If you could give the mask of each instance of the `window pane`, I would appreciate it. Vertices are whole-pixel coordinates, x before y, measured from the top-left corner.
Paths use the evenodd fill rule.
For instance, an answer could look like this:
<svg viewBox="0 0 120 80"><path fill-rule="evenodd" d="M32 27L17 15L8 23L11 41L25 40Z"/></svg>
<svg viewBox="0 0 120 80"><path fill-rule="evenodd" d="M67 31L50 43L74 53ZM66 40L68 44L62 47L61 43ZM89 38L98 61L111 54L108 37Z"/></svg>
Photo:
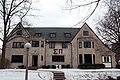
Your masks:
<svg viewBox="0 0 120 80"><path fill-rule="evenodd" d="M103 56L103 62L111 62L110 57L111 56Z"/></svg>
<svg viewBox="0 0 120 80"><path fill-rule="evenodd" d="M39 41L32 41L32 47L39 47Z"/></svg>
<svg viewBox="0 0 120 80"><path fill-rule="evenodd" d="M52 62L64 62L64 56L52 56Z"/></svg>
<svg viewBox="0 0 120 80"><path fill-rule="evenodd" d="M12 48L24 48L24 42L13 42Z"/></svg>
<svg viewBox="0 0 120 80"><path fill-rule="evenodd" d="M41 61L43 61L43 56L41 56Z"/></svg>
<svg viewBox="0 0 120 80"><path fill-rule="evenodd" d="M94 48L94 42L92 42L92 48Z"/></svg>
<svg viewBox="0 0 120 80"><path fill-rule="evenodd" d="M82 48L82 42L79 42L79 48Z"/></svg>
<svg viewBox="0 0 120 80"><path fill-rule="evenodd" d="M55 43L49 43L49 48L55 48Z"/></svg>
<svg viewBox="0 0 120 80"><path fill-rule="evenodd" d="M84 42L84 48L91 48L91 42Z"/></svg>
<svg viewBox="0 0 120 80"><path fill-rule="evenodd" d="M23 63L23 55L12 55L11 62L14 63Z"/></svg>
<svg viewBox="0 0 120 80"><path fill-rule="evenodd" d="M84 54L85 65L86 64L92 64L92 55L90 54Z"/></svg>
<svg viewBox="0 0 120 80"><path fill-rule="evenodd" d="M22 30L18 30L17 33L17 35L22 35Z"/></svg>
<svg viewBox="0 0 120 80"><path fill-rule="evenodd" d="M71 33L65 33L65 37L67 38L71 38Z"/></svg>
<svg viewBox="0 0 120 80"><path fill-rule="evenodd" d="M41 41L41 47L44 47L44 41Z"/></svg>
<svg viewBox="0 0 120 80"><path fill-rule="evenodd" d="M85 36L88 36L89 34L89 32L87 31L83 31L83 35Z"/></svg>
<svg viewBox="0 0 120 80"><path fill-rule="evenodd" d="M107 60L105 61L109 62L109 56L105 56L108 58L106 58Z"/></svg>
<svg viewBox="0 0 120 80"><path fill-rule="evenodd" d="M82 64L82 54L80 54L79 57L79 64Z"/></svg>
<svg viewBox="0 0 120 80"><path fill-rule="evenodd" d="M62 48L68 48L68 43L62 43Z"/></svg>
<svg viewBox="0 0 120 80"><path fill-rule="evenodd" d="M43 34L41 33L35 33L36 34L34 35L39 37Z"/></svg>
<svg viewBox="0 0 120 80"><path fill-rule="evenodd" d="M50 33L50 37L53 38L57 37L56 36L56 33Z"/></svg>
<svg viewBox="0 0 120 80"><path fill-rule="evenodd" d="M93 54L93 61L95 65L95 54Z"/></svg>

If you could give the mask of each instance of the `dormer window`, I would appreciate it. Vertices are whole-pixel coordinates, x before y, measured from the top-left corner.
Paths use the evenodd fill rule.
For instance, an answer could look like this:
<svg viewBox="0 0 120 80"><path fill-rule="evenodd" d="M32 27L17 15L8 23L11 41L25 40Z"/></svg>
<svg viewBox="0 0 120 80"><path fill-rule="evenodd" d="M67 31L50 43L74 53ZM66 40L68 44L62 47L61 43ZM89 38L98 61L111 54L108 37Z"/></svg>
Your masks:
<svg viewBox="0 0 120 80"><path fill-rule="evenodd" d="M71 38L71 33L66 33L63 35L67 38Z"/></svg>
<svg viewBox="0 0 120 80"><path fill-rule="evenodd" d="M56 37L56 33L50 33L50 38L55 38Z"/></svg>
<svg viewBox="0 0 120 80"><path fill-rule="evenodd" d="M43 34L41 33L35 33L36 34L34 35L39 37Z"/></svg>
<svg viewBox="0 0 120 80"><path fill-rule="evenodd" d="M17 35L22 35L22 30L18 30L17 33Z"/></svg>
<svg viewBox="0 0 120 80"><path fill-rule="evenodd" d="M89 32L87 31L83 31L83 36L89 36Z"/></svg>

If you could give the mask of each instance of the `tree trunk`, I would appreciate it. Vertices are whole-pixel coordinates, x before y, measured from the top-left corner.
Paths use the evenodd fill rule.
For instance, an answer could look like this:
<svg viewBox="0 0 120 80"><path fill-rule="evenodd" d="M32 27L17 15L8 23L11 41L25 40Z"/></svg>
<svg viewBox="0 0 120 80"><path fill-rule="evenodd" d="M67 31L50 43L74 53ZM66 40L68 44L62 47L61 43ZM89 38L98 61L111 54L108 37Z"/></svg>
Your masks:
<svg viewBox="0 0 120 80"><path fill-rule="evenodd" d="M6 47L6 43L7 42L3 41L2 53L1 64L1 68L5 68L5 57Z"/></svg>

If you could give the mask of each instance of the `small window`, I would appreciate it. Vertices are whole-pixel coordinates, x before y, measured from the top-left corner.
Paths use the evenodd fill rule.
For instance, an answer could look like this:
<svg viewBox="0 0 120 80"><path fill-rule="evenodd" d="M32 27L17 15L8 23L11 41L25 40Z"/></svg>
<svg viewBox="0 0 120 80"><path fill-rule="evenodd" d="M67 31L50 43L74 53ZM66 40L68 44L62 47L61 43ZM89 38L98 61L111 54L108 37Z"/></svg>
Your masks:
<svg viewBox="0 0 120 80"><path fill-rule="evenodd" d="M17 35L22 35L22 30L18 30L17 33Z"/></svg>
<svg viewBox="0 0 120 80"><path fill-rule="evenodd" d="M41 56L41 61L43 61L43 56Z"/></svg>
<svg viewBox="0 0 120 80"><path fill-rule="evenodd" d="M24 48L24 42L13 42L12 48Z"/></svg>
<svg viewBox="0 0 120 80"><path fill-rule="evenodd" d="M23 55L12 55L11 62L14 63L23 63Z"/></svg>
<svg viewBox="0 0 120 80"><path fill-rule="evenodd" d="M94 48L94 42L92 42L92 48Z"/></svg>
<svg viewBox="0 0 120 80"><path fill-rule="evenodd" d="M64 62L64 56L52 56L52 62Z"/></svg>
<svg viewBox="0 0 120 80"><path fill-rule="evenodd" d="M82 48L82 42L79 42L79 48Z"/></svg>
<svg viewBox="0 0 120 80"><path fill-rule="evenodd" d="M42 34L43 33L35 33L35 36L40 37Z"/></svg>
<svg viewBox="0 0 120 80"><path fill-rule="evenodd" d="M83 60L82 55L83 54L79 54L79 64L84 64L81 62L83 62L82 58Z"/></svg>
<svg viewBox="0 0 120 80"><path fill-rule="evenodd" d="M55 43L49 43L49 48L55 48Z"/></svg>
<svg viewBox="0 0 120 80"><path fill-rule="evenodd" d="M64 34L66 38L71 38L71 33L66 33Z"/></svg>
<svg viewBox="0 0 120 80"><path fill-rule="evenodd" d="M83 31L83 36L89 36L89 32L87 31Z"/></svg>
<svg viewBox="0 0 120 80"><path fill-rule="evenodd" d="M93 54L93 61L95 65L95 54Z"/></svg>
<svg viewBox="0 0 120 80"><path fill-rule="evenodd" d="M32 41L32 47L39 47L39 41Z"/></svg>
<svg viewBox="0 0 120 80"><path fill-rule="evenodd" d="M50 33L50 38L55 38L56 37L56 33Z"/></svg>
<svg viewBox="0 0 120 80"><path fill-rule="evenodd" d="M111 57L109 56L102 56L103 62L111 62Z"/></svg>
<svg viewBox="0 0 120 80"><path fill-rule="evenodd" d="M62 48L68 48L68 43L62 43Z"/></svg>
<svg viewBox="0 0 120 80"><path fill-rule="evenodd" d="M84 48L91 48L91 42L84 42Z"/></svg>
<svg viewBox="0 0 120 80"><path fill-rule="evenodd" d="M41 47L44 47L44 41L41 41Z"/></svg>

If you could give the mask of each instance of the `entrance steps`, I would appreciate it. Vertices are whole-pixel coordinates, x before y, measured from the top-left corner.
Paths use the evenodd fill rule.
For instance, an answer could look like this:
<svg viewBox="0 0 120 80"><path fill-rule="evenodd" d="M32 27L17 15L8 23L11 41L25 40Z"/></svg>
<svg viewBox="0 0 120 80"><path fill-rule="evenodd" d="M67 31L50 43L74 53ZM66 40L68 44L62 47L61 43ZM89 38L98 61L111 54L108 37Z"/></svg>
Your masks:
<svg viewBox="0 0 120 80"><path fill-rule="evenodd" d="M65 80L65 77L64 72L58 71L52 71L53 73L53 80Z"/></svg>

